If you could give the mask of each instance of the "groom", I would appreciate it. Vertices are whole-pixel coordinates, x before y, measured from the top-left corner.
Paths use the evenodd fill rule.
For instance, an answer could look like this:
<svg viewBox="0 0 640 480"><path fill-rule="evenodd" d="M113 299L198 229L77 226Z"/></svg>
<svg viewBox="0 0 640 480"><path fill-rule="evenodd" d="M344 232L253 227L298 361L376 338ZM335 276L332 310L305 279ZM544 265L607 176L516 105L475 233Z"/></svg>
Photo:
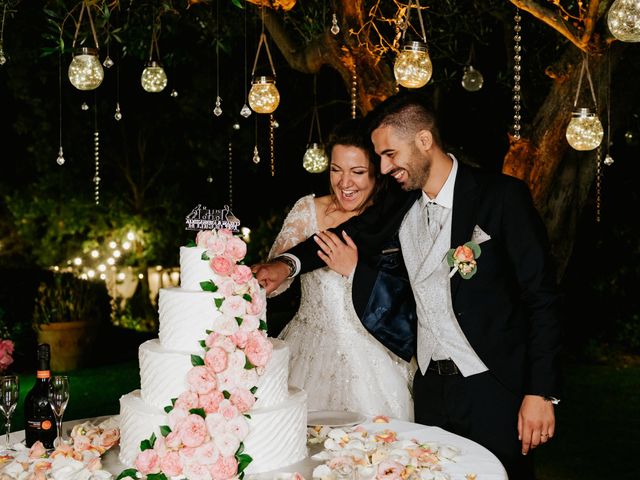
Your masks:
<svg viewBox="0 0 640 480"><path fill-rule="evenodd" d="M560 331L553 271L550 267L546 233L525 185L520 181L504 175L481 172L461 164L443 150L435 116L417 93L392 96L376 108L370 115L371 140L381 160L381 172L394 178L404 192L394 193L337 229L346 231L357 244L362 258L354 277L354 299L363 292L356 292L357 285L367 285L372 298L378 287L373 280L359 280L359 271L372 270L361 266L397 234L416 305L417 319L417 358L420 369L414 380L415 417L417 422L440 427L474 440L490 450L503 462L511 480L534 478L529 450L549 440L555 432L554 405L559 394L558 356ZM316 258L317 245L309 240L295 248L281 261L254 269L258 279L270 292L288 275L307 271L323 265ZM476 273L466 280L458 271L451 274L445 259L448 251L471 241L478 245L482 253L476 257ZM331 244L316 240L322 249L330 255Z"/></svg>

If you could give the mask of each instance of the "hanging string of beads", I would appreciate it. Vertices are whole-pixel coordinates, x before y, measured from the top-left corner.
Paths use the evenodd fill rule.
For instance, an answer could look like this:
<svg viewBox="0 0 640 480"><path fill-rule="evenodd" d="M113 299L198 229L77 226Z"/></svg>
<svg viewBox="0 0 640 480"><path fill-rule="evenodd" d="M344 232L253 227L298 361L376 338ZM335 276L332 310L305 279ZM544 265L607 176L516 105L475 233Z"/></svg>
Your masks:
<svg viewBox="0 0 640 480"><path fill-rule="evenodd" d="M94 186L94 200L96 205L100 205L100 184L101 180L100 175L100 161L99 154L100 150L99 137L97 107L97 97L98 96L94 95L94 156L95 168L93 180Z"/></svg>
<svg viewBox="0 0 640 480"><path fill-rule="evenodd" d="M274 138L275 122L274 115L270 113L269 120L269 137L270 159L270 168L271 176L274 177L275 175L275 165L274 142Z"/></svg>
<svg viewBox="0 0 640 480"><path fill-rule="evenodd" d="M522 58L521 35L521 22L522 18L520 14L520 10L516 8L516 12L514 18L514 64L513 68L514 72L513 101L514 103L513 108L514 112L513 119L513 138L520 141L521 135L521 83L521 62Z"/></svg>
<svg viewBox="0 0 640 480"><path fill-rule="evenodd" d="M357 72L355 62L352 71L352 75L351 98L351 118L354 119L356 118L357 102Z"/></svg>
<svg viewBox="0 0 640 480"><path fill-rule="evenodd" d="M233 153L232 142L229 142L228 147L228 173L229 189L228 187L229 193L229 206L231 210L233 207L233 180L232 182L233 176Z"/></svg>

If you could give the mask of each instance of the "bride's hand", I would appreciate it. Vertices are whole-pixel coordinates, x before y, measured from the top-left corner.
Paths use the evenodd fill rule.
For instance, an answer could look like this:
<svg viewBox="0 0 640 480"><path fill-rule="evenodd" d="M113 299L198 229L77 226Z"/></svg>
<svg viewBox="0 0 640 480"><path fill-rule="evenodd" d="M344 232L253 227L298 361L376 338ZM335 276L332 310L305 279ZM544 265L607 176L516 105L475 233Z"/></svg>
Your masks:
<svg viewBox="0 0 640 480"><path fill-rule="evenodd" d="M315 235L314 238L320 249L317 253L322 260L326 263L329 268L344 276L349 276L354 270L357 264L358 256L357 247L353 241L346 232L342 231L342 236L344 240L342 240L335 234L329 231L323 231Z"/></svg>

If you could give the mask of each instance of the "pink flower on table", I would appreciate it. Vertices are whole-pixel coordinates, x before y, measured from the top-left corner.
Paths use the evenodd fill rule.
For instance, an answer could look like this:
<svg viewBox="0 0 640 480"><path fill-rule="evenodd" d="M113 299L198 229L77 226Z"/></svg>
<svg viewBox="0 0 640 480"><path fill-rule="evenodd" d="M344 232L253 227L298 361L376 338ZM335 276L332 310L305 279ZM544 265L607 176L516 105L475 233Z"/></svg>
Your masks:
<svg viewBox="0 0 640 480"><path fill-rule="evenodd" d="M238 324L234 316L223 314L213 319L212 324L212 329L216 332L222 335L227 336L231 335L236 332L239 328ZM227 303L228 299L223 303L223 307ZM233 298L238 298L236 297L230 297ZM245 301L241 299L243 302Z"/></svg>
<svg viewBox="0 0 640 480"><path fill-rule="evenodd" d="M219 434L213 438L213 440L221 456L233 456L239 447L240 441L234 434L229 432L230 433L223 433Z"/></svg>
<svg viewBox="0 0 640 480"><path fill-rule="evenodd" d="M210 472L213 480L226 480L232 478L237 474L238 464L236 458L233 456L229 456L223 457L221 456L215 464L211 466Z"/></svg>
<svg viewBox="0 0 640 480"><path fill-rule="evenodd" d="M160 472L160 460L155 450L152 449L148 449L141 452L137 457L135 461L135 466L138 471L144 475Z"/></svg>
<svg viewBox="0 0 640 480"><path fill-rule="evenodd" d="M118 443L120 436L120 432L118 428L112 428L110 429L106 429L100 434L99 439L99 443L103 448L108 449Z"/></svg>
<svg viewBox="0 0 640 480"><path fill-rule="evenodd" d="M375 435L375 440L380 442L387 443L391 443L396 441L397 439L397 434L395 431L389 430L388 429L383 431L379 432Z"/></svg>
<svg viewBox="0 0 640 480"><path fill-rule="evenodd" d="M203 444L207 437L207 428L204 420L200 415L190 414L178 425L178 430L180 433L183 444L188 447L197 447Z"/></svg>
<svg viewBox="0 0 640 480"><path fill-rule="evenodd" d="M210 262L210 267L216 274L227 277L230 276L236 264L229 258L225 256L217 256L212 258Z"/></svg>
<svg viewBox="0 0 640 480"><path fill-rule="evenodd" d="M247 252L247 246L244 241L237 237L232 237L227 240L225 254L229 256L236 261L242 260L245 256ZM243 283L242 281L237 283Z"/></svg>
<svg viewBox="0 0 640 480"><path fill-rule="evenodd" d="M223 349L219 347L214 347L207 351L204 358L206 366L216 373L218 373L226 369L227 365L227 352Z"/></svg>
<svg viewBox="0 0 640 480"><path fill-rule="evenodd" d="M10 340L6 339L2 339L0 342L0 372L4 371L14 362L12 357L14 350L14 343Z"/></svg>
<svg viewBox="0 0 640 480"><path fill-rule="evenodd" d="M243 388L237 388L231 392L230 401L237 408L240 413L245 413L251 409L255 403L255 397L249 389Z"/></svg>
<svg viewBox="0 0 640 480"><path fill-rule="evenodd" d="M253 278L253 274L249 266L243 265L236 265L236 266L231 276L234 281L238 284L244 284L248 282Z"/></svg>
<svg viewBox="0 0 640 480"><path fill-rule="evenodd" d="M383 480L400 480L404 469L403 465L397 462L393 461L382 461L378 466L378 470L377 474L376 479Z"/></svg>
<svg viewBox="0 0 640 480"><path fill-rule="evenodd" d="M232 317L240 317L245 314L248 303L245 299L240 296L232 295L231 297L227 297L224 301L221 307L221 311L226 315Z"/></svg>
<svg viewBox="0 0 640 480"><path fill-rule="evenodd" d="M254 331L258 329L260 325L260 321L258 317L254 315L244 315L242 324L240 326L240 330L246 332L250 332Z"/></svg>
<svg viewBox="0 0 640 480"><path fill-rule="evenodd" d="M208 394L199 396L199 408L203 408L207 414L213 413L217 412L220 404L224 399L223 395L219 390L214 390Z"/></svg>
<svg viewBox="0 0 640 480"><path fill-rule="evenodd" d="M234 352L236 349L234 344L227 336L214 332L212 332L205 340L205 344L208 348L219 347L228 352Z"/></svg>
<svg viewBox="0 0 640 480"><path fill-rule="evenodd" d="M215 374L210 371L204 366L195 366L187 373L187 382L190 386L191 390L199 394L207 394L216 388L216 381Z"/></svg>
<svg viewBox="0 0 640 480"><path fill-rule="evenodd" d="M35 459L43 457L46 453L46 450L41 441L36 441L31 447L29 450L29 454L28 455L30 459Z"/></svg>
<svg viewBox="0 0 640 480"><path fill-rule="evenodd" d="M168 476L176 476L182 474L183 469L182 462L180 455L177 451L168 451L165 455L161 457L161 469L164 474Z"/></svg>
<svg viewBox="0 0 640 480"><path fill-rule="evenodd" d="M92 458L86 463L86 467L89 471L94 472L95 472L102 469L102 466L101 459L99 456Z"/></svg>
<svg viewBox="0 0 640 480"><path fill-rule="evenodd" d="M456 248L454 254L453 253L454 258L460 262L470 262L474 260L474 254L472 249L465 245L463 245Z"/></svg>
<svg viewBox="0 0 640 480"><path fill-rule="evenodd" d="M178 396L174 405L174 409L181 409L188 412L191 408L197 408L198 402L198 396L195 392L189 391L185 391Z"/></svg>
<svg viewBox="0 0 640 480"><path fill-rule="evenodd" d="M248 339L248 332L243 330L244 322L243 320L243 324L240 326L240 330L234 333L234 334L229 337L234 344L239 348L244 348Z"/></svg>
<svg viewBox="0 0 640 480"><path fill-rule="evenodd" d="M255 366L266 366L272 355L273 345L260 331L255 331L250 333L244 352L251 363Z"/></svg>
<svg viewBox="0 0 640 480"><path fill-rule="evenodd" d="M222 414L223 417L228 420L233 418L239 414L239 412L236 406L232 404L230 400L224 399L220 404L218 409L218 413Z"/></svg>
<svg viewBox="0 0 640 480"><path fill-rule="evenodd" d="M246 312L251 315L261 316L263 313L266 306L265 301L262 295L257 294L252 296L252 301L248 304L246 308Z"/></svg>
<svg viewBox="0 0 640 480"><path fill-rule="evenodd" d="M249 425L247 420L244 416L240 415L232 419L227 422L227 431L233 434L239 441L243 441L249 433Z"/></svg>

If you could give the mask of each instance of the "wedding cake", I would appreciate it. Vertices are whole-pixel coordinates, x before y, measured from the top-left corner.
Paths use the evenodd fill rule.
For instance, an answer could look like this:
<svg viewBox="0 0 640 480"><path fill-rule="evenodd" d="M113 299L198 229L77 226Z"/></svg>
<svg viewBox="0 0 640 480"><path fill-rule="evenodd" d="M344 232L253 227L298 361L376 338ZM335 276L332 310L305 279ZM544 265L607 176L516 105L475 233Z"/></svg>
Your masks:
<svg viewBox="0 0 640 480"><path fill-rule="evenodd" d="M246 253L246 244L227 230L199 232L194 246L180 248L180 288L161 289L159 295L159 338L145 342L139 348L141 388L120 398L120 459L123 464L134 467L142 474L163 473L168 477L226 479L243 472L251 474L272 471L306 458L306 392L287 386L289 351L283 341L266 337L266 297L249 268L239 263Z"/></svg>

